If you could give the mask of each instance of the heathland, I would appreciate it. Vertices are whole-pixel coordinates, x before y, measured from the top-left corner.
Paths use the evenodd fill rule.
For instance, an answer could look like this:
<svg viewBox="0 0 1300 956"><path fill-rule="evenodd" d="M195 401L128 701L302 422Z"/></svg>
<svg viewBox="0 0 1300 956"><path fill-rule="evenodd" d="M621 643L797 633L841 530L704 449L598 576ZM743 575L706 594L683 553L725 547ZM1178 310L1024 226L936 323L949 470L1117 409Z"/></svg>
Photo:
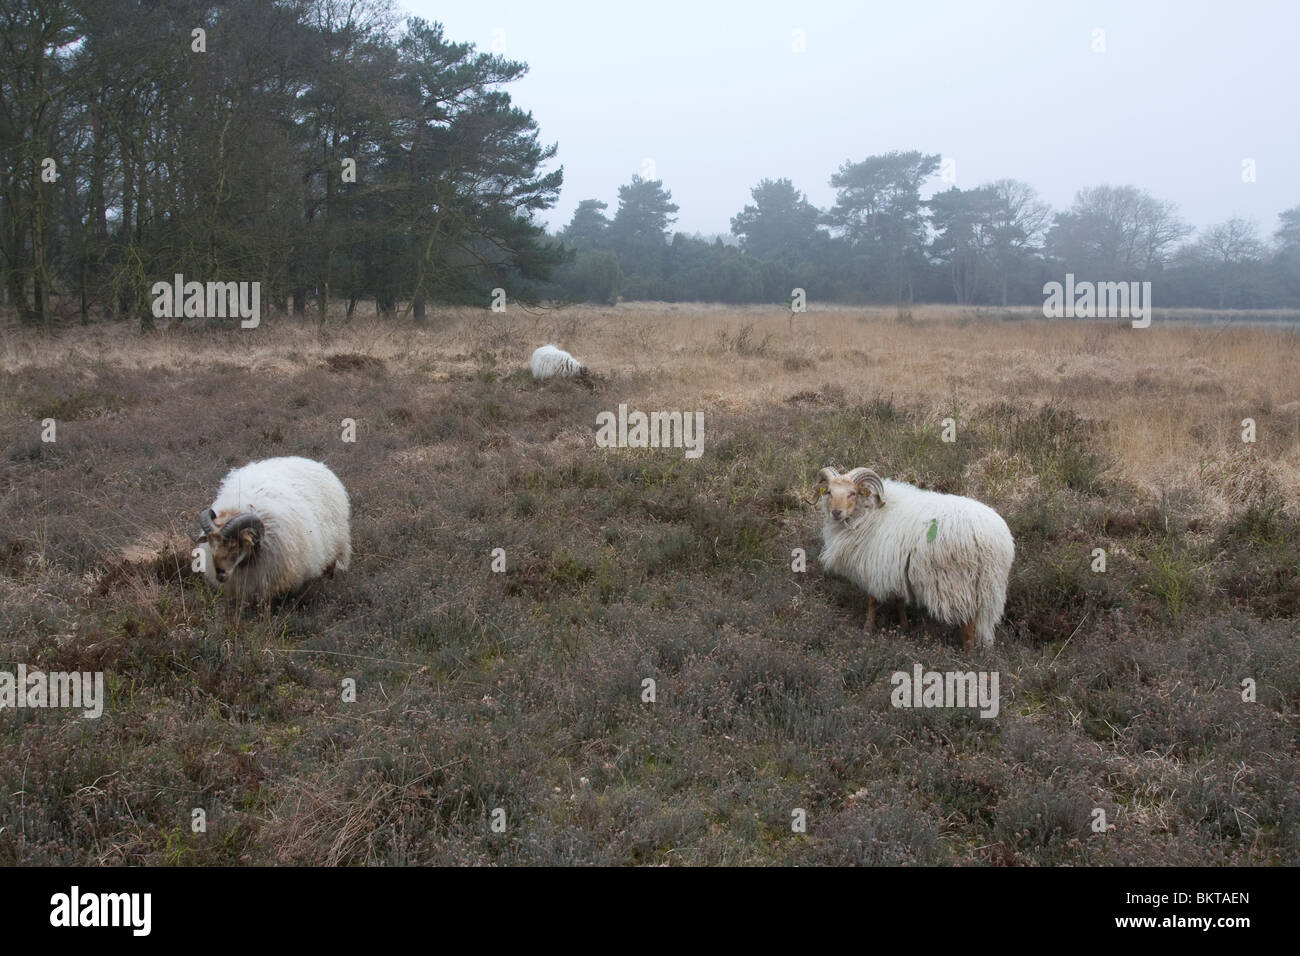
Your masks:
<svg viewBox="0 0 1300 956"><path fill-rule="evenodd" d="M1158 312L1150 329L1118 321L1046 321L1029 310L829 308L792 316L780 309L632 304L617 307L441 311L420 324L361 315L318 323L272 315L254 330L178 325L143 335L130 325L92 324L41 335L9 325L0 334L0 670L103 671L108 698L98 720L55 709L0 709L0 863L539 863L1196 864L1300 862L1300 655L1300 339L1292 325L1244 325L1225 313L1186 325ZM957 634L923 617L864 634L865 596L817 566L820 520L809 499L818 469L856 467L985 501L1005 516L1018 545L1006 615L992 650L966 657ZM353 498L352 569L264 606L234 609L190 570L190 537L226 470L253 459L295 453L328 462ZM891 707L891 673L924 669L997 671L1000 712ZM619 408L704 413L703 452L596 447L596 415ZM589 382L532 382L527 357L545 341L567 348L592 368Z"/></svg>

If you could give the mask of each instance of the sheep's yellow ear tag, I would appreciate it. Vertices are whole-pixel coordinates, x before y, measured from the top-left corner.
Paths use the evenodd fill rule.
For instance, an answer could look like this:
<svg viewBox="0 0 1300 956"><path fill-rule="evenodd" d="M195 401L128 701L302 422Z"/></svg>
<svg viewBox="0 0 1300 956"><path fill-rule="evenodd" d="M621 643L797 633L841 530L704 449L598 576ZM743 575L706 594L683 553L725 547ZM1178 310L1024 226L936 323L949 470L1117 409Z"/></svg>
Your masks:
<svg viewBox="0 0 1300 956"><path fill-rule="evenodd" d="M824 485L818 486L818 491L819 495L824 495L828 493L828 486Z"/></svg>
<svg viewBox="0 0 1300 956"><path fill-rule="evenodd" d="M926 539L928 543L932 543L935 539L937 535L937 519L932 519L927 532Z"/></svg>

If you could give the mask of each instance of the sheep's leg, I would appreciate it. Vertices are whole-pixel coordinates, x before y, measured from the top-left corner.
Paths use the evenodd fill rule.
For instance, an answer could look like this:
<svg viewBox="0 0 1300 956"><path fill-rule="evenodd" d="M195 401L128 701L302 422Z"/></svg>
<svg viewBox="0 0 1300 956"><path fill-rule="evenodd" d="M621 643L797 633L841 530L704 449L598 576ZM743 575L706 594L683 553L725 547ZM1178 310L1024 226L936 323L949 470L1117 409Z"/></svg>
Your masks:
<svg viewBox="0 0 1300 956"><path fill-rule="evenodd" d="M327 566L324 573L328 580L333 580L337 562L333 562Z"/></svg>
<svg viewBox="0 0 1300 956"><path fill-rule="evenodd" d="M975 642L975 621L973 619L962 625L963 649L967 652L973 651Z"/></svg>
<svg viewBox="0 0 1300 956"><path fill-rule="evenodd" d="M897 600L897 612L900 626L906 626L908 623L906 612L906 603L904 597L899 597Z"/></svg>
<svg viewBox="0 0 1300 956"><path fill-rule="evenodd" d="M865 625L865 629L869 631L874 629L877 602L874 597L869 596L868 601L867 616Z"/></svg>

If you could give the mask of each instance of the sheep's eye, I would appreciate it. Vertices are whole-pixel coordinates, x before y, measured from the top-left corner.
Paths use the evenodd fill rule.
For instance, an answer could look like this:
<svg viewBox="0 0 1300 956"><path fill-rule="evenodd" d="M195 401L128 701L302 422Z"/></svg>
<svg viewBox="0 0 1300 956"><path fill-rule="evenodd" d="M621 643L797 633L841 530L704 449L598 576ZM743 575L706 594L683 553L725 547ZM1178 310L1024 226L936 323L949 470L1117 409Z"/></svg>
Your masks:
<svg viewBox="0 0 1300 956"><path fill-rule="evenodd" d="M857 495L856 491L852 491L848 493L848 497L851 498L855 498Z"/></svg>

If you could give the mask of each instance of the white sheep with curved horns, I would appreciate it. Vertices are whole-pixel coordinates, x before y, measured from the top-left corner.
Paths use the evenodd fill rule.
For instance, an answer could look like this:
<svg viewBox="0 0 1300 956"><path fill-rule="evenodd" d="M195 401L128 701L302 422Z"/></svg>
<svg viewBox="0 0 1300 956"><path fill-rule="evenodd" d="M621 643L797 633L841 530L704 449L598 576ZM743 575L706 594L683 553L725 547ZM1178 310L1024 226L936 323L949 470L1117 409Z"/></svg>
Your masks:
<svg viewBox="0 0 1300 956"><path fill-rule="evenodd" d="M899 600L900 620L905 624L904 601L916 601L940 622L962 627L964 649L972 650L976 637L984 648L993 644L995 626L1002 617L1014 555L1014 540L1004 520L994 510L974 499L924 490L902 482L882 479L871 469L860 467L842 475L832 466L819 472L818 496L824 519L821 561L826 570L849 579L869 594L867 628L873 627L877 601Z"/></svg>
<svg viewBox="0 0 1300 956"><path fill-rule="evenodd" d="M583 377L586 373L585 367L569 353L553 345L547 344L535 350L531 358L530 367L533 378L538 381L557 377L568 378Z"/></svg>
<svg viewBox="0 0 1300 956"><path fill-rule="evenodd" d="M322 463L299 457L282 457L257 461L231 471L223 480L213 504L199 515L203 534L197 541L204 552L204 575L236 598L259 600L294 589L323 574L347 570L350 560L350 504L345 488L331 470Z"/></svg>

